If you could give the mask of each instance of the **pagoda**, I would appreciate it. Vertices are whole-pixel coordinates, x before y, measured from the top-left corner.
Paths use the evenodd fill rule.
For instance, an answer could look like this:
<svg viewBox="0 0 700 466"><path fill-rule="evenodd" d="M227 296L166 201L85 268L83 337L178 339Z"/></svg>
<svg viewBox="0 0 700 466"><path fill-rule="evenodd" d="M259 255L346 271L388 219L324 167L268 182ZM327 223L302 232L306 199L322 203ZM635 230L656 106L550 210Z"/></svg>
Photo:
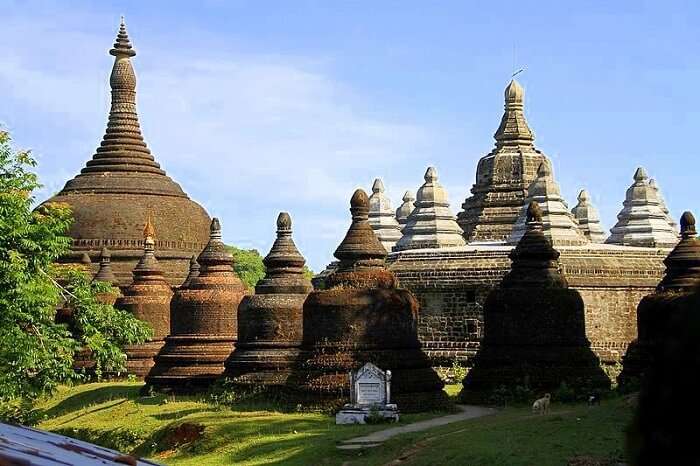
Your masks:
<svg viewBox="0 0 700 466"><path fill-rule="evenodd" d="M136 76L130 60L136 55L122 19L114 46L109 52L115 59L110 78L111 94L111 106L106 130L101 143L93 156L77 176L67 182L61 191L46 202L65 202L71 207L74 221L68 233L73 240L71 251L61 261L78 263L85 252L95 262L104 246L112 251L112 267L121 287L131 282L131 272L141 257L144 245L141 231L144 218L150 216L159 227L159 237L155 245L159 262L170 285L179 285L187 275L189 260L192 254L198 254L207 242L210 218L202 207L190 199L177 183L172 180L154 159L142 136L136 105Z"/></svg>

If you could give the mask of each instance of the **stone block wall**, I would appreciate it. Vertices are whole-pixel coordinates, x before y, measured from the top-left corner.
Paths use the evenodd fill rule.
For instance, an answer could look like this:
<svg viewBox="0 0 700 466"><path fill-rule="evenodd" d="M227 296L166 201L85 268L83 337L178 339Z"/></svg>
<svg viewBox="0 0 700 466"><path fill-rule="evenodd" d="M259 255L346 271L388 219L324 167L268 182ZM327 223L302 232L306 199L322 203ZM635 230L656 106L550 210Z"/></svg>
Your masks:
<svg viewBox="0 0 700 466"><path fill-rule="evenodd" d="M478 350L483 334L483 305L489 293L496 287L510 267L508 256L511 248L497 243L463 247L394 253L389 256L390 267L402 286L412 291L420 301L419 335L424 347L434 366L450 366L455 359L466 366ZM605 363L619 362L629 343L636 337L636 308L642 297L652 292L664 272L663 260L669 251L661 249L633 248L604 245L591 245L579 247L561 247L561 264L570 286L579 292L585 304L586 334L596 355Z"/></svg>

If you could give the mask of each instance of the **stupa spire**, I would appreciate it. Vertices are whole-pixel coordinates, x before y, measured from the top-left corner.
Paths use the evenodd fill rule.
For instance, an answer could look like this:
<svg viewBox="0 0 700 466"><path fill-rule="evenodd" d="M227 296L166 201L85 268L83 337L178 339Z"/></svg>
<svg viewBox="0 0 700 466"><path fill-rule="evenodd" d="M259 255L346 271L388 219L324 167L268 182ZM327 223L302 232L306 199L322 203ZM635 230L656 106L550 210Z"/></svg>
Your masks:
<svg viewBox="0 0 700 466"><path fill-rule="evenodd" d="M695 218L691 212L685 211L680 219L680 228L681 240L671 252L664 261L666 268L666 273L663 279L658 286L659 291L673 290L674 291L689 291L700 283L700 240L697 235Z"/></svg>
<svg viewBox="0 0 700 466"><path fill-rule="evenodd" d="M334 256L340 260L339 271L351 271L364 268L383 268L387 253L368 222L369 204L369 199L365 191L357 188L351 199L351 205L352 223L345 237L336 250Z"/></svg>
<svg viewBox="0 0 700 466"><path fill-rule="evenodd" d="M369 213L368 217L370 225L387 252L391 252L393 247L401 237L401 228L395 217L395 213L391 205L391 201L385 193L384 185L381 178L376 178L372 187L372 194L369 198Z"/></svg>
<svg viewBox="0 0 700 466"><path fill-rule="evenodd" d="M287 212L280 212L277 219L277 237L269 253L263 260L266 270L266 275L256 286L256 293L289 293L308 292L308 280L303 278L303 268L306 261L297 248L292 237L292 218Z"/></svg>
<svg viewBox="0 0 700 466"><path fill-rule="evenodd" d="M605 240L605 234L602 228L599 215L597 210L592 204L588 193L585 189L580 191L577 199L578 201L577 205L572 209L572 213L577 221L580 230L592 243L603 243Z"/></svg>
<svg viewBox="0 0 700 466"><path fill-rule="evenodd" d="M108 172L117 174L121 176L131 174L135 177L151 176L146 184L142 182L133 186L119 186L119 191L128 188L141 192L148 191L152 194L165 194L186 197L179 186L168 178L155 160L147 146L141 131L136 104L136 86L137 80L130 59L136 55L122 17L116 39L109 52L115 59L110 77L111 97L111 106L106 130L100 145L79 176L68 182L64 190L76 191L107 190L86 175ZM159 180L155 181L152 175L156 175Z"/></svg>
<svg viewBox="0 0 700 466"><path fill-rule="evenodd" d="M505 89L505 98L504 113L499 127L494 136L497 148L506 145L522 145L531 146L534 140L534 136L527 123L524 113L524 90L520 84L513 78Z"/></svg>
<svg viewBox="0 0 700 466"><path fill-rule="evenodd" d="M406 191L402 199L403 202L396 211L396 219L400 226L402 230L407 222L408 217L414 209L414 204L415 198L411 191Z"/></svg>
<svg viewBox="0 0 700 466"><path fill-rule="evenodd" d="M108 248L104 247L101 251L100 258L100 263L98 271L96 275L94 276L93 281L100 281L109 283L115 287L119 285L119 283L114 274L111 268L111 254Z"/></svg>

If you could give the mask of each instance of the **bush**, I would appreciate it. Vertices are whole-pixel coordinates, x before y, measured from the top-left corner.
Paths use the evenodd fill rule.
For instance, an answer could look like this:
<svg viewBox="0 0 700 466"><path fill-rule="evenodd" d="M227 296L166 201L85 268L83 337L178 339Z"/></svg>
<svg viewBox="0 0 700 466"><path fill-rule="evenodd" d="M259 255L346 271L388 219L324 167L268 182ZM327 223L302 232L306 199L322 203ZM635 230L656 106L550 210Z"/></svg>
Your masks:
<svg viewBox="0 0 700 466"><path fill-rule="evenodd" d="M553 393L553 398L559 401L559 402L568 403L576 401L577 396L575 391L566 384L566 382L562 382L557 390Z"/></svg>

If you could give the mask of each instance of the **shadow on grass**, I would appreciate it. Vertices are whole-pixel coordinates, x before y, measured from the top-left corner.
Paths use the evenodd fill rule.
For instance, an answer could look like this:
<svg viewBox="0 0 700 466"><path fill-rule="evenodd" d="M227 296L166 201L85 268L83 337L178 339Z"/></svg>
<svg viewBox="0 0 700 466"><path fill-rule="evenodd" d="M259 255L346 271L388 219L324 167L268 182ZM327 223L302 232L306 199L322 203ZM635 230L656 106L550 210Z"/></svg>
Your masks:
<svg viewBox="0 0 700 466"><path fill-rule="evenodd" d="M52 407L42 411L42 415L52 418L58 417L86 407L119 399L134 399L138 397L139 386L131 385L118 385L113 385L96 387L92 389L84 391L68 397Z"/></svg>

